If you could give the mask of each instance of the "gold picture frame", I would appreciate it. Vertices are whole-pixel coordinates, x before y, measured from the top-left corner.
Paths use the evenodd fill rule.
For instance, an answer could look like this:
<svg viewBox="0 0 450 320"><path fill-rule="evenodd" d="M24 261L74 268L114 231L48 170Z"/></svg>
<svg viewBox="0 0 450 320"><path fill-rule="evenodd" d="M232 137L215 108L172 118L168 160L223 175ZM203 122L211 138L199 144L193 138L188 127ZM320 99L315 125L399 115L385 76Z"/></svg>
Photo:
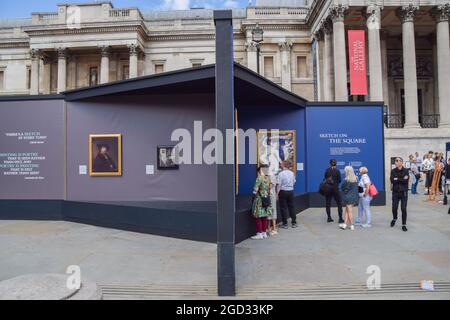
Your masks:
<svg viewBox="0 0 450 320"><path fill-rule="evenodd" d="M279 138L278 136L280 142L290 141L292 146L292 153L289 149L289 154L288 159L285 159L284 153L285 151L281 149L281 142L278 150L278 161L280 162L284 160L289 160L292 165L292 170L295 174L297 169L296 150L296 130L277 130L279 131L271 130L258 130L257 135L257 165L260 166L261 162L261 144L264 140L268 141L267 140L268 135L273 136L274 133L278 132ZM279 156L280 151L283 151L283 157ZM270 160L268 159L266 164L270 165ZM289 137L290 135L290 139L286 139ZM275 154L274 158L277 157ZM275 164L275 168L277 167Z"/></svg>
<svg viewBox="0 0 450 320"><path fill-rule="evenodd" d="M91 177L113 177L122 176L122 134L89 134L89 173ZM107 151L106 156L106 160L100 156L103 148L104 147ZM95 148L97 151L95 154L94 150Z"/></svg>

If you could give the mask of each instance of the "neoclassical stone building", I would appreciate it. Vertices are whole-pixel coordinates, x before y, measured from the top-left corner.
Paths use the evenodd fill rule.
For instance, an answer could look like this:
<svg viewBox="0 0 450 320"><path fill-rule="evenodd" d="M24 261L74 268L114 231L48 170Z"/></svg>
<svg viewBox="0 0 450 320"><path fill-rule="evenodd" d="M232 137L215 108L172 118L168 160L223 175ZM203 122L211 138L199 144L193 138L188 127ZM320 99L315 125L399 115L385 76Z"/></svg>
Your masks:
<svg viewBox="0 0 450 320"><path fill-rule="evenodd" d="M234 9L235 61L257 71L256 45L252 40L252 31L257 25L264 30L264 40L261 44L260 73L285 88L310 100L329 101L384 101L386 108L386 162L392 156L406 156L414 151L442 150L444 141L450 140L450 64L449 31L450 0L257 0L246 8ZM142 12L137 8L115 8L110 1L80 4L61 4L51 13L32 13L30 19L12 19L0 20L0 95L31 94L50 94L72 89L140 76L214 63L214 24L211 10L195 8L187 11L162 11ZM369 92L368 96L350 96L346 33L350 29L366 29L367 65ZM354 121L370 121L370 119L354 119Z"/></svg>

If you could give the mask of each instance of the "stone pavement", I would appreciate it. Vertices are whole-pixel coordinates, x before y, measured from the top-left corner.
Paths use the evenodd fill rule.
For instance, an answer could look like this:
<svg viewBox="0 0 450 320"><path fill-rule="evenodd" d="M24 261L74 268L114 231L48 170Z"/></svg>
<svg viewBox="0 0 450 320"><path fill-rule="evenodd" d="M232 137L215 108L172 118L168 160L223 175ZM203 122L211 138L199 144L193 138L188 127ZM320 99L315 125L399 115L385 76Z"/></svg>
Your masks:
<svg viewBox="0 0 450 320"><path fill-rule="evenodd" d="M299 229L280 230L279 235L261 241L247 240L236 247L236 265L238 292L241 298L363 298L450 298L450 217L447 213L448 207L424 202L425 196L411 197L409 209L408 232L402 232L400 223L394 228L388 227L391 219L390 207L373 207L373 225L372 229L340 230L337 223L326 224L324 209L310 209L299 215ZM66 222L0 221L0 280L6 280L20 275L42 273L64 273L69 265L80 265L82 275L102 286L110 294L109 298L181 298L215 297L216 289L216 246L212 244L181 240L102 228ZM371 265L378 265L381 270L381 282L388 290L377 295L368 295L364 288L367 279L366 268ZM443 291L439 294L416 293L420 280L434 280Z"/></svg>

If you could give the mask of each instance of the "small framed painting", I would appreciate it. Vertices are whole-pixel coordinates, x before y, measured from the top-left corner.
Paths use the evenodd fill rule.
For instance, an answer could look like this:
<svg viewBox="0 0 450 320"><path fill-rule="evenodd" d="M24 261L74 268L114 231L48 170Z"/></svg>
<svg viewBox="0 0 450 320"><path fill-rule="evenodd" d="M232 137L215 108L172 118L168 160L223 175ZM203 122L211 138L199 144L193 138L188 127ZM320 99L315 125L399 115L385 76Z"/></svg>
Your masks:
<svg viewBox="0 0 450 320"><path fill-rule="evenodd" d="M91 134L89 137L89 170L90 176L122 176L122 134Z"/></svg>
<svg viewBox="0 0 450 320"><path fill-rule="evenodd" d="M158 170L178 170L179 168L177 157L176 146L158 146L157 149L157 166Z"/></svg>

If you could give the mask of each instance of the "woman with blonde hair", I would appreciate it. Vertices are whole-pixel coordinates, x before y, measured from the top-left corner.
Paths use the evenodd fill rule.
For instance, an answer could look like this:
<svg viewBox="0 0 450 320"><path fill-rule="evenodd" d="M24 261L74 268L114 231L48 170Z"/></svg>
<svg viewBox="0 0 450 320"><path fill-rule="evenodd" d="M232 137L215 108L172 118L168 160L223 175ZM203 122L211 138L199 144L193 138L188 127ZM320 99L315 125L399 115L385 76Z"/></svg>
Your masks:
<svg viewBox="0 0 450 320"><path fill-rule="evenodd" d="M365 228L371 228L371 214L370 205L372 198L369 194L369 190L371 183L371 181L369 176L367 167L362 166L359 170L361 177L358 186L359 197L358 212L358 217L355 223L356 225L360 225ZM362 223L363 215L365 215L365 224Z"/></svg>
<svg viewBox="0 0 450 320"><path fill-rule="evenodd" d="M349 224L351 230L354 230L353 219L352 211L354 206L357 206L359 201L358 188L358 179L354 171L353 167L347 166L345 169L345 179L341 187L343 195L342 200L343 198L343 205L345 205L345 214L344 223L340 224L340 228L345 230Z"/></svg>

